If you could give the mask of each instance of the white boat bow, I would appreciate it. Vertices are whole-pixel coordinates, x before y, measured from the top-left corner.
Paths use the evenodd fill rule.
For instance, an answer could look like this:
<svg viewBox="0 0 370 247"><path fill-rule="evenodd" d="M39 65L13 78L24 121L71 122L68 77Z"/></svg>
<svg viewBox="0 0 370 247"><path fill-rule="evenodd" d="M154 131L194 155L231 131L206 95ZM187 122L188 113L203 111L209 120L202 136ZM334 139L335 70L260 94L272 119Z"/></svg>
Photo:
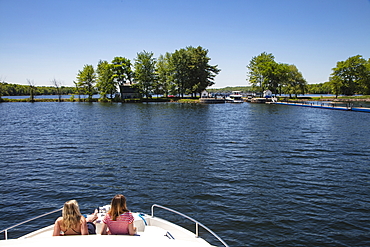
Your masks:
<svg viewBox="0 0 370 247"><path fill-rule="evenodd" d="M52 236L54 224L25 235L16 239L7 239L7 231L22 224L60 210L61 209L34 218L0 231L0 233L4 232L6 240L0 240L0 246L36 246L40 247L49 246L75 246L79 245L94 246L110 246L119 244L131 246L187 246L198 247L214 246L199 236L199 226L206 230L211 234L224 246L228 246L221 238L208 228L199 222L186 215L169 208L154 204L152 207L152 215L137 213L133 213L134 217L134 226L137 227L137 235L133 236L127 235L99 235L102 225L101 221L106 212L106 208L101 207L98 214L98 219L96 222L96 235L82 235L60 236ZM171 222L158 217L154 217L154 208L157 207L172 212L188 219L195 223L195 233Z"/></svg>

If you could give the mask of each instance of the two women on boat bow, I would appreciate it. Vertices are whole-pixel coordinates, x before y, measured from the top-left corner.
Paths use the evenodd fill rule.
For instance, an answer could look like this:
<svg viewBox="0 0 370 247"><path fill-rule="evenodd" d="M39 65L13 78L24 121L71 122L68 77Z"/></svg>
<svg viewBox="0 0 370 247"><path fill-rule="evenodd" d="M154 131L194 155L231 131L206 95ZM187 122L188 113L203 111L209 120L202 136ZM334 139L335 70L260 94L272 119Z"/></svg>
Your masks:
<svg viewBox="0 0 370 247"><path fill-rule="evenodd" d="M96 234L96 227L95 222L98 218L98 210L96 209L93 215L86 218L81 215L78 204L76 200L70 200L65 203L62 212L62 217L59 217L55 222L53 236L74 235L81 235ZM128 209L126 203L126 198L122 195L116 195L112 200L110 209L107 213L102 221L104 224L101 230L100 234L104 235L108 234L117 235L126 235L128 234L133 235L136 233L136 229L133 225L134 218L132 214Z"/></svg>

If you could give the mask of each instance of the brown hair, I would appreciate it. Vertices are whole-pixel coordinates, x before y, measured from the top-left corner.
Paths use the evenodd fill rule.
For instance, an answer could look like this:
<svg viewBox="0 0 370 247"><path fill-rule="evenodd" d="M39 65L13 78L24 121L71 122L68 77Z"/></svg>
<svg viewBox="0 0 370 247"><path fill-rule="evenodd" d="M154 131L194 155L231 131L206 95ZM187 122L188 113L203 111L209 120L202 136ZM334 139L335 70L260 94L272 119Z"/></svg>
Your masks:
<svg viewBox="0 0 370 247"><path fill-rule="evenodd" d="M118 194L112 199L111 203L111 207L108 213L114 222L116 220L118 216L124 213L129 211L126 204L126 199L124 195Z"/></svg>
<svg viewBox="0 0 370 247"><path fill-rule="evenodd" d="M63 223L65 228L68 229L74 228L77 226L81 219L81 215L78 204L76 200L70 200L65 203L62 211Z"/></svg>

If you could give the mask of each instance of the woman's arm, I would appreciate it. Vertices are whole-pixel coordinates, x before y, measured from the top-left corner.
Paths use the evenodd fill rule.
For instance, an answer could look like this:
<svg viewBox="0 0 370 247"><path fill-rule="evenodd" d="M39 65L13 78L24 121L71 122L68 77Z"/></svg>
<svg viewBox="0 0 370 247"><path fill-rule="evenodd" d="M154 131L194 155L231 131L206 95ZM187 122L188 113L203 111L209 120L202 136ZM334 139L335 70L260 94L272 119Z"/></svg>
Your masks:
<svg viewBox="0 0 370 247"><path fill-rule="evenodd" d="M81 216L81 223L80 221L81 225L81 235L88 235L88 231L87 224L86 220L84 216Z"/></svg>
<svg viewBox="0 0 370 247"><path fill-rule="evenodd" d="M59 223L59 219L61 218L58 218L55 222L54 226L53 235L54 236L60 236L60 233L61 229Z"/></svg>
<svg viewBox="0 0 370 247"><path fill-rule="evenodd" d="M103 223L103 226L100 233L102 235L107 235L107 224Z"/></svg>
<svg viewBox="0 0 370 247"><path fill-rule="evenodd" d="M131 235L135 235L136 233L136 227L134 227L133 223L129 223L131 224L128 224L128 228L130 236Z"/></svg>

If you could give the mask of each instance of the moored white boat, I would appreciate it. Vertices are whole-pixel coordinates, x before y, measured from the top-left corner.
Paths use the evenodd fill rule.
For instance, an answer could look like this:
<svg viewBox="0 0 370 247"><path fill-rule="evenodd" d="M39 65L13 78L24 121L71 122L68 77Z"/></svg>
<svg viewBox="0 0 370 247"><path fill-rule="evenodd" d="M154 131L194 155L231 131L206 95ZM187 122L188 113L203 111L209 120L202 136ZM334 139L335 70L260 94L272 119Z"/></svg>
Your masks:
<svg viewBox="0 0 370 247"><path fill-rule="evenodd" d="M232 91L232 95L231 93L228 97L225 98L226 102L231 103L243 103L244 101L243 99L240 91Z"/></svg>
<svg viewBox="0 0 370 247"><path fill-rule="evenodd" d="M21 223L1 231L0 233L4 232L6 240L0 240L0 246L61 246L75 246L79 245L94 246L113 246L117 245L138 246L180 246L205 247L214 246L199 236L199 227L201 227L211 234L224 246L228 246L220 237L204 225L188 216L169 208L154 204L152 207L152 211L151 215L139 213L133 213L135 219L134 226L137 227L137 233L135 236L125 235L99 235L102 225L101 221L105 214L109 205L104 207L99 207L98 220L96 221L97 235L88 235L52 236L54 224L25 235L16 239L7 239L7 234L10 229L54 212L59 210L54 211ZM195 223L195 233L171 222L158 217L154 217L154 208L160 208L179 215L188 219Z"/></svg>

